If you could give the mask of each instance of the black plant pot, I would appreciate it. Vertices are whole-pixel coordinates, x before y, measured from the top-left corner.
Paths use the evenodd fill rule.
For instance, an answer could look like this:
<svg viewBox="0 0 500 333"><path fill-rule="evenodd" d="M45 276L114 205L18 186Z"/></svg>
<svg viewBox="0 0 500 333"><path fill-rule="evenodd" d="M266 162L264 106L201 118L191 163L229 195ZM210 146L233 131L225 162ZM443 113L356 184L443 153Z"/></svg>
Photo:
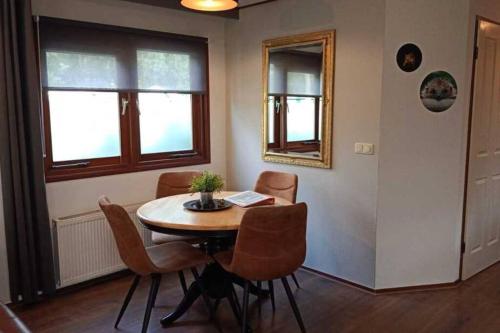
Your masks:
<svg viewBox="0 0 500 333"><path fill-rule="evenodd" d="M213 193L214 192L200 192L200 202L202 207L205 208L209 208L214 206Z"/></svg>

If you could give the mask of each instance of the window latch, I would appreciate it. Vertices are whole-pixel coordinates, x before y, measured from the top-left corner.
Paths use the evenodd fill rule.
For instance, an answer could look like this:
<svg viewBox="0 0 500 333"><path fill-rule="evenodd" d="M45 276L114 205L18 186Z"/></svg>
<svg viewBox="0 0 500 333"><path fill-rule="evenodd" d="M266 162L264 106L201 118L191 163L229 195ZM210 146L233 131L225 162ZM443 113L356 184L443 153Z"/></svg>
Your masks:
<svg viewBox="0 0 500 333"><path fill-rule="evenodd" d="M124 116L126 114L127 108L129 102L126 98L122 98L121 103L122 101L122 108L121 115Z"/></svg>

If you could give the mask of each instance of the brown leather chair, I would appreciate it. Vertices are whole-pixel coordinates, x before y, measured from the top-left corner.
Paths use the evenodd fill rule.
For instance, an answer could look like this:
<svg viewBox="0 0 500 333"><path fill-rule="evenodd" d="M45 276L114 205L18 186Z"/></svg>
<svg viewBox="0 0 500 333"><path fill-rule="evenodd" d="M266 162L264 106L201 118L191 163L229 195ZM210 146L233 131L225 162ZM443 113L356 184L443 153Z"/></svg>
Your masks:
<svg viewBox="0 0 500 333"><path fill-rule="evenodd" d="M233 250L215 254L214 257L225 270L245 279L244 290L242 332L247 332L249 289L249 281L271 281L280 278L282 282L298 323L302 332L306 331L299 311L286 277L292 273L301 266L305 259L306 251L306 239L307 207L304 202L289 206L270 206L251 208L246 211L242 219L235 246Z"/></svg>
<svg viewBox="0 0 500 333"><path fill-rule="evenodd" d="M161 174L158 180L156 192L156 199L181 194L189 193L192 180L203 173L199 171L181 171L179 172L169 172ZM152 232L152 240L154 244L158 245L176 241L183 241L192 244L198 244L204 241L198 237L182 236L158 233L156 232ZM187 287L185 277L183 271L179 271L178 273L181 286L185 295L187 292Z"/></svg>
<svg viewBox="0 0 500 333"><path fill-rule="evenodd" d="M29 333L30 331L18 317L9 309L4 305L0 303L0 333Z"/></svg>
<svg viewBox="0 0 500 333"><path fill-rule="evenodd" d="M294 174L270 171L265 171L260 174L255 186L254 191L260 193L283 198L293 203L296 203L296 199L298 186L298 176ZM291 276L297 288L301 288L294 273L292 273ZM274 298L272 297L273 310L275 307L274 302ZM273 288L270 284L269 289ZM274 293L270 292L272 296Z"/></svg>
<svg viewBox="0 0 500 333"><path fill-rule="evenodd" d="M156 194L156 199L181 194L185 194L190 192L191 183L194 178L203 174L199 171L182 171L180 172L169 172L161 174L158 180ZM167 242L183 240L194 244L200 242L199 238L184 236L171 235L154 232L152 234L152 239L155 244L162 244Z"/></svg>
<svg viewBox="0 0 500 333"><path fill-rule="evenodd" d="M161 279L162 274L181 271L190 267L194 277L198 281L199 277L195 267L210 261L208 257L199 250L184 242L172 242L151 247L146 249L136 227L123 207L119 205L111 203L107 197L103 196L99 198L99 204L107 219L112 230L119 252L121 258L127 267L136 274L132 285L127 294L115 324L116 329L141 278L147 276L151 277L151 285L142 328L142 332L146 332L147 330L152 308L154 305ZM204 295L205 302L208 302L208 298ZM207 304L210 311L210 303Z"/></svg>
<svg viewBox="0 0 500 333"><path fill-rule="evenodd" d="M269 171L265 171L260 174L255 186L254 191L259 193L266 194L283 198L293 203L296 203L296 198L298 186L298 179L297 175L288 173Z"/></svg>

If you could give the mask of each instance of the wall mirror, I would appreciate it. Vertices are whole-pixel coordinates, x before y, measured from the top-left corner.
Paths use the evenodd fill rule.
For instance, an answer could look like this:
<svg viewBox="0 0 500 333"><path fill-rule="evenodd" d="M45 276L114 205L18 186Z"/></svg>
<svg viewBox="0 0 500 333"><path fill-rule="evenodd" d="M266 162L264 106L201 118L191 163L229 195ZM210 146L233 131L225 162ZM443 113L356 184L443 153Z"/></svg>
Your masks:
<svg viewBox="0 0 500 333"><path fill-rule="evenodd" d="M330 31L319 32L267 40L263 42L263 85L264 89L263 124L263 159L266 161L323 168L331 168L331 158L333 106L332 94L334 71L334 55L335 31Z"/></svg>

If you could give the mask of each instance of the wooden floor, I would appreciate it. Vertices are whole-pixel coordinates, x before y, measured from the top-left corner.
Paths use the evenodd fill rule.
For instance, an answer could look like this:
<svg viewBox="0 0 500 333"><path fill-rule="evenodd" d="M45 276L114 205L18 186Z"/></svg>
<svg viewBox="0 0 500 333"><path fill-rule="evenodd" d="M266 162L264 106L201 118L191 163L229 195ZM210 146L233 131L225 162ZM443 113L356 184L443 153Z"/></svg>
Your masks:
<svg viewBox="0 0 500 333"><path fill-rule="evenodd" d="M393 294L389 295L374 295L304 271L297 274L303 288L297 290L292 286L308 332L448 332L452 333L465 332L477 333L500 332L500 265L496 265L457 287L445 290ZM15 310L18 314L34 332L76 333L81 332L139 332L146 298L148 285L145 280L140 285L117 331L113 329L114 320L132 278L123 277L118 279L55 298L34 306ZM173 308L181 297L181 292L176 275L164 277L161 288L149 327L149 332L239 332L227 301L222 302L217 312L216 322L209 322L207 312L203 302L199 301L175 325L165 330L158 324L161 316ZM299 332L297 325L281 284L276 283L277 299L277 311L273 314L269 300L264 300L260 316L255 298L251 299L252 326L255 332Z"/></svg>

